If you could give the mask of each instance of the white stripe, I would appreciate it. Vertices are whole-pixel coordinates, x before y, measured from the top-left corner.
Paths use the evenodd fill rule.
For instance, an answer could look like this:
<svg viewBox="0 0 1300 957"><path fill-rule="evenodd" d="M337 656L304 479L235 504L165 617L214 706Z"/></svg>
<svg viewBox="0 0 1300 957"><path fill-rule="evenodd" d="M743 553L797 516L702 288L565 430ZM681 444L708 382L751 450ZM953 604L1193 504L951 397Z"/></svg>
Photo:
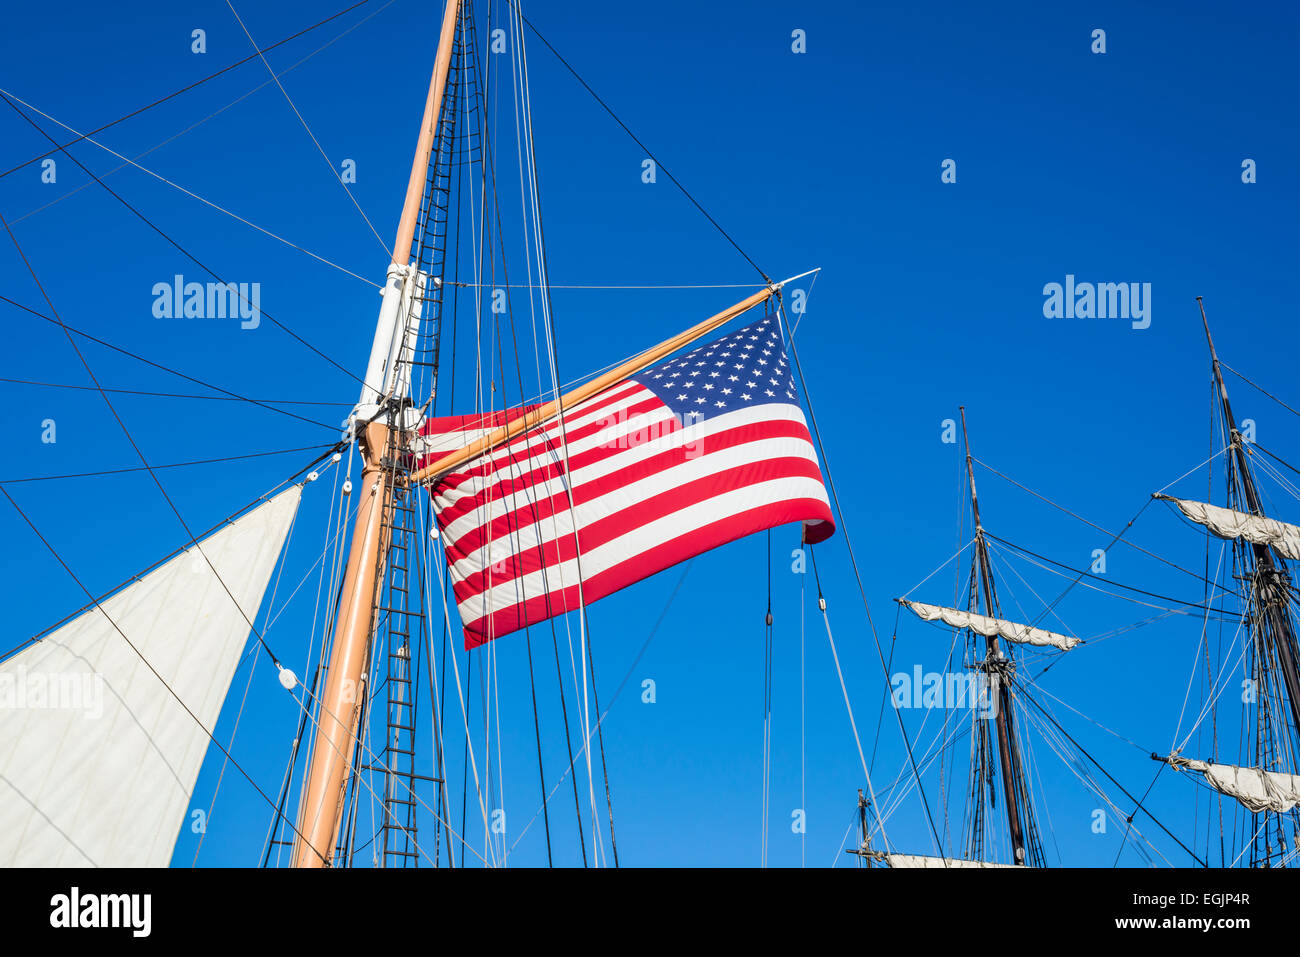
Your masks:
<svg viewBox="0 0 1300 957"><path fill-rule="evenodd" d="M495 471L508 465L509 459L524 453L531 458L547 454L554 454L555 434L559 427L559 418L554 418L529 430L523 434L465 464L464 470L480 468L485 464ZM656 399L655 395L634 382L632 387L624 391L619 400L594 411L590 406L611 396L602 394L585 401L565 413L564 423L567 434L621 412L633 405L648 399Z"/></svg>
<svg viewBox="0 0 1300 957"><path fill-rule="evenodd" d="M428 455L444 455L461 449L497 431L500 427L486 428L458 428L445 431L421 435L415 453L421 457ZM567 412L565 418L566 429L573 429L577 423L591 419L576 420L572 418L575 414L581 416L590 404L610 398L618 388L627 391L645 391L643 387L631 379L579 404ZM506 448L519 448L514 444L523 441L541 441L544 434L558 427L558 418L552 418L547 422L532 428L522 436L516 436L508 445L496 447L492 452L499 453ZM474 463L483 461L480 456Z"/></svg>
<svg viewBox="0 0 1300 957"><path fill-rule="evenodd" d="M575 489L621 469L637 464L664 451L698 444L704 451L699 458L708 458L707 443L711 437L733 429L766 422L783 421L794 422L806 428L806 420L797 406L784 403L774 403L740 409L682 428L676 432L627 449L575 470L570 477ZM493 504L501 502L501 510L494 510L495 516L513 512L564 491L563 478L558 477L530 486L529 490L493 499ZM457 488L438 492L437 505L439 512L464 499L496 488L515 477L502 471L486 477L475 477ZM635 431L638 421L644 429L666 420L673 413L665 407L664 415L655 414L630 420L630 425L570 445L570 459L582 451L602 445ZM483 505L457 519L443 531L448 542L454 543L470 531L487 523L482 515Z"/></svg>
<svg viewBox="0 0 1300 957"><path fill-rule="evenodd" d="M588 579L664 544L684 533L741 513L755 507L800 498L811 498L826 502L826 492L820 480L804 477L777 479L736 489L681 509L583 553L582 562L584 575ZM564 580L576 581L577 560L570 559L475 594L458 603L463 623L469 629L487 615L489 600L497 611L551 591L559 591Z"/></svg>
<svg viewBox="0 0 1300 957"><path fill-rule="evenodd" d="M802 458L816 465L815 449L808 440L800 438L757 438L749 442L677 464L574 507L579 528L584 529L595 522L639 505L694 481L737 467L749 465L780 457ZM529 521L483 545L454 563L451 569L454 575L463 578L496 561L536 548L540 541L537 523ZM546 545L572 532L573 523L569 508L563 508L557 516L557 534L543 536L541 540Z"/></svg>
<svg viewBox="0 0 1300 957"><path fill-rule="evenodd" d="M485 505L492 505L496 514L512 511L560 492L564 489L563 476L529 484L525 491L504 495L503 484L524 479L532 472L560 461L560 452L552 448L542 457L532 457L521 463L504 467L485 477L474 476L456 488L438 492L439 509L452 507L467 498L490 493L487 501L456 520L445 531L448 540L454 542L466 533L484 523L482 513ZM664 408L636 417L584 440L568 444L570 461L580 453L612 443L645 429L654 428L674 418L670 409ZM617 454L572 472L575 489L582 482L622 466L608 464L612 458L623 464L693 442L680 430L654 442L628 448L628 452L647 451L629 460Z"/></svg>

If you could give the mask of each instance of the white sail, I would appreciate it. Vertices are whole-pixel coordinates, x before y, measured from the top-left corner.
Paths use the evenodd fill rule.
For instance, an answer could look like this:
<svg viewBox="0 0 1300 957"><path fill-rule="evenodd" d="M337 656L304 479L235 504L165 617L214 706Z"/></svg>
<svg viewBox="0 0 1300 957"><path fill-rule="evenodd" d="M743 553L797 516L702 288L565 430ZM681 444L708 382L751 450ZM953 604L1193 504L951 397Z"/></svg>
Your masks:
<svg viewBox="0 0 1300 957"><path fill-rule="evenodd" d="M928 856L887 853L884 858L891 868L1010 868L1016 865L1002 864L990 862Z"/></svg>
<svg viewBox="0 0 1300 957"><path fill-rule="evenodd" d="M1234 798L1252 812L1272 811L1278 813L1285 813L1300 804L1300 775L1266 771L1256 768L1217 764L1191 759L1176 758L1172 763L1203 773L1207 782L1220 792Z"/></svg>
<svg viewBox="0 0 1300 957"><path fill-rule="evenodd" d="M210 738L235 670L301 496L297 484L201 541L202 556L192 547L0 664L0 866L167 866Z"/></svg>
<svg viewBox="0 0 1300 957"><path fill-rule="evenodd" d="M954 608L925 604L900 598L899 603L907 607L920 618L927 621L940 621L957 628L968 628L986 637L998 635L1012 642L1040 646L1050 646L1068 651L1079 643L1080 639L1009 621Z"/></svg>
<svg viewBox="0 0 1300 957"><path fill-rule="evenodd" d="M1215 535L1224 539L1242 539L1249 543L1272 546L1288 559L1300 560L1300 527L1272 519L1253 515L1207 503L1180 499L1158 493L1155 497L1173 502L1188 519L1205 527Z"/></svg>

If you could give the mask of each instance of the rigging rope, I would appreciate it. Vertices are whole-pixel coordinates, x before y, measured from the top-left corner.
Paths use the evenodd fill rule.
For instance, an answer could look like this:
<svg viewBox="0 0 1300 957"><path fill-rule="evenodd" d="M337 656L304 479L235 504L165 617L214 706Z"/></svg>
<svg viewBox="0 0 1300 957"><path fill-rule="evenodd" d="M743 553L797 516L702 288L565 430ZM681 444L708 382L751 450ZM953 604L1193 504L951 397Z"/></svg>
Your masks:
<svg viewBox="0 0 1300 957"><path fill-rule="evenodd" d="M268 229L263 227L240 215L147 168L88 136L82 136L82 140L98 148L166 185L247 226L326 265L338 270L375 288L382 289L380 285ZM0 88L0 94L23 106L42 117L75 134L77 130L8 91Z"/></svg>
<svg viewBox="0 0 1300 957"><path fill-rule="evenodd" d="M571 65L523 14L519 4L516 0L507 0L510 6L515 9L518 20L528 27L578 82L608 114L646 154L664 174L731 245L759 274L767 285L772 280L741 247L737 242L685 187L655 156L624 122L576 71ZM523 42L521 37L518 43L522 51Z"/></svg>
<svg viewBox="0 0 1300 957"><path fill-rule="evenodd" d="M59 151L119 202L176 249L219 282L228 285L224 280L111 188L98 176L63 148L59 147ZM259 307L259 314L313 352L356 381L364 385L364 381L342 365L308 342L284 324ZM7 96L0 91L0 96L7 104L52 144L55 140ZM241 292L240 298L247 303Z"/></svg>
<svg viewBox="0 0 1300 957"><path fill-rule="evenodd" d="M225 112L272 83L274 80L266 80L222 107L133 157L134 161L139 161ZM310 60L391 6L397 0L387 0L384 4L336 35L325 43L281 71L278 75L282 77ZM84 182L65 193L11 220L15 225L81 192L93 184ZM131 165L129 160L109 170L102 175L108 177ZM366 282L381 288L367 279Z"/></svg>
<svg viewBox="0 0 1300 957"><path fill-rule="evenodd" d="M265 56L265 51L259 48L244 22L235 9L231 0L227 0L227 4L233 15L297 118L338 182L366 223L386 254L392 259L392 252L377 231L369 218L321 145Z"/></svg>
<svg viewBox="0 0 1300 957"><path fill-rule="evenodd" d="M183 462L129 467L78 473L72 473L5 479L0 479L0 484L5 485L18 484L37 481L46 481L72 478L95 477L161 469L167 469L227 462L306 451L314 451L320 449L332 450L338 446L316 445L290 449L251 453Z"/></svg>
<svg viewBox="0 0 1300 957"><path fill-rule="evenodd" d="M95 135L166 102L230 71L257 57L258 53L254 53L172 93L117 118L109 123L97 128L86 135ZM262 52L268 52L304 35L371 1L359 0L344 9L306 28L264 48ZM56 147L0 173L1 179L27 166L81 141L84 136L56 146Z"/></svg>
<svg viewBox="0 0 1300 957"><path fill-rule="evenodd" d="M262 400L246 397L153 361L103 340L51 317L0 294L0 300L9 304L35 317L56 325L76 335L171 374L222 393L229 397L265 408L283 415L337 432L339 427L305 417L269 404L267 400ZM84 387L99 392L94 386ZM105 393L116 390L104 389Z"/></svg>

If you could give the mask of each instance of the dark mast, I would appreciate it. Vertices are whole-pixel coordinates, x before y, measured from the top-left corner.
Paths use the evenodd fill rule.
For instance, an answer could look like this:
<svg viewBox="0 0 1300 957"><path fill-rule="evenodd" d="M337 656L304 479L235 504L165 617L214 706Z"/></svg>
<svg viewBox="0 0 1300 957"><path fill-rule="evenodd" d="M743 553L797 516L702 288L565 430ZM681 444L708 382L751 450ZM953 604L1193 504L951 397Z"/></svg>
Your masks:
<svg viewBox="0 0 1300 957"><path fill-rule="evenodd" d="M976 665L994 682L998 701L996 721L1003 796L1015 864L1030 865L1029 855L1041 865L1041 858L1031 811L1026 805L1022 760L1016 736L1012 708L1011 680L1014 669L1013 661L1002 654L998 635L987 636L985 660ZM975 554L973 571L975 608L990 617L1001 618L979 509L964 407L960 408L975 530ZM973 771L977 805L982 797L981 783L989 778L985 765L985 748L978 749L979 764ZM974 819L972 856L982 857L982 815L977 813ZM1026 849L1026 830L1033 846L1029 853Z"/></svg>
<svg viewBox="0 0 1300 957"><path fill-rule="evenodd" d="M1272 663L1281 673L1291 717L1296 730L1300 733L1300 671L1296 665L1300 659L1290 615L1290 577L1285 558L1268 545L1252 543L1245 554L1253 556L1255 567L1250 579L1256 609L1257 638L1259 658L1266 668ZM1220 364L1209 329L1202 298L1197 299L1212 360L1214 381L1218 392L1224 422L1229 431L1231 453L1237 467L1229 470L1230 488L1236 491L1251 515L1265 518L1244 440L1237 427L1224 383ZM1267 710L1262 708L1263 718L1267 722ZM1266 728L1264 740L1269 739Z"/></svg>

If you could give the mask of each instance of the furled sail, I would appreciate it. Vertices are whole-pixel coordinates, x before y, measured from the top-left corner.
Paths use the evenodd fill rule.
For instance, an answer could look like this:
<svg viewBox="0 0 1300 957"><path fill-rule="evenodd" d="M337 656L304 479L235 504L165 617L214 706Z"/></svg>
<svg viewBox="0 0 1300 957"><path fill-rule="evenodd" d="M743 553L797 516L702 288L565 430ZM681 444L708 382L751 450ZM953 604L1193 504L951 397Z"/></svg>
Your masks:
<svg viewBox="0 0 1300 957"><path fill-rule="evenodd" d="M1252 515L1212 504L1180 499L1158 493L1155 497L1172 502L1190 520L1205 527L1215 535L1224 539L1242 539L1249 543L1271 546L1288 559L1300 560L1300 527L1265 517Z"/></svg>
<svg viewBox="0 0 1300 957"><path fill-rule="evenodd" d="M1016 865L1000 864L991 862L928 856L886 853L883 858L891 868L1010 868Z"/></svg>
<svg viewBox="0 0 1300 957"><path fill-rule="evenodd" d="M955 628L968 628L986 637L997 635L1012 642L1040 646L1050 646L1068 651L1079 643L1080 639L1009 621L954 608L926 604L898 598L899 603L907 607L920 618L927 621L941 621Z"/></svg>
<svg viewBox="0 0 1300 957"><path fill-rule="evenodd" d="M1170 763L1203 773L1207 781L1217 790L1237 800L1248 809L1256 813L1266 811L1285 813L1300 804L1300 775L1268 771L1262 769L1210 763L1194 759L1174 758Z"/></svg>
<svg viewBox="0 0 1300 957"><path fill-rule="evenodd" d="M297 484L201 540L202 555L192 546L0 664L0 866L167 866L220 709L300 499L301 489Z"/></svg>

